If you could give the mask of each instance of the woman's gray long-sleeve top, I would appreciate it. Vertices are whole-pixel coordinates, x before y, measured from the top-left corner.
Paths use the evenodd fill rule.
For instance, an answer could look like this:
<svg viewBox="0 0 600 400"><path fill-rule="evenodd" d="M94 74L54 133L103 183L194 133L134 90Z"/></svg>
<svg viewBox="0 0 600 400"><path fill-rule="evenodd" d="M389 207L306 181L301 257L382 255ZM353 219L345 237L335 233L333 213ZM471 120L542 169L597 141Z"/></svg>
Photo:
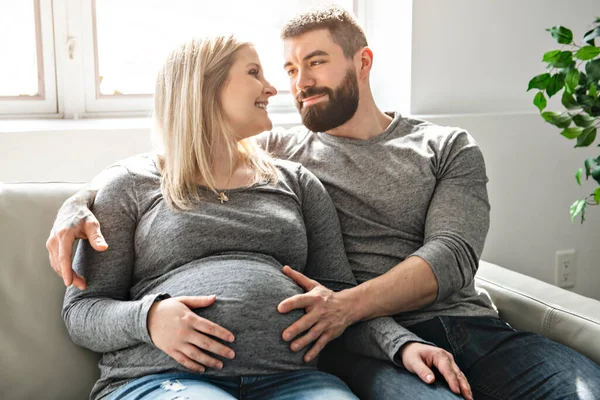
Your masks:
<svg viewBox="0 0 600 400"><path fill-rule="evenodd" d="M70 286L65 295L63 316L73 342L103 354L100 364L101 377L92 391L91 398L99 398L132 379L146 375L176 370L190 372L153 345L147 329L147 314L154 301L164 296L195 296L216 294L217 300L211 307L194 310L197 314L222 326L234 333L236 340L231 346L237 355L234 360L224 360L223 370L207 369L206 375L261 375L316 367L315 361L307 364L302 359L304 352L294 353L282 339L282 332L304 313L300 310L281 315L276 308L280 301L304 291L281 272L282 265L288 265L334 290L340 290L356 284L346 257L336 211L325 189L313 174L297 163L274 160L281 179L276 183L259 183L250 188L226 191L230 201L221 203L213 193L200 187L201 203L193 210L181 212L168 209L160 190L160 176L153 156L137 156L103 171L105 184L98 192L93 209L109 247L105 252L94 251L86 240L79 244L74 261L74 270L86 279L88 286L85 292ZM379 318L371 322L358 324L348 332L357 351L391 359L402 345L410 340L421 341L389 318Z"/></svg>

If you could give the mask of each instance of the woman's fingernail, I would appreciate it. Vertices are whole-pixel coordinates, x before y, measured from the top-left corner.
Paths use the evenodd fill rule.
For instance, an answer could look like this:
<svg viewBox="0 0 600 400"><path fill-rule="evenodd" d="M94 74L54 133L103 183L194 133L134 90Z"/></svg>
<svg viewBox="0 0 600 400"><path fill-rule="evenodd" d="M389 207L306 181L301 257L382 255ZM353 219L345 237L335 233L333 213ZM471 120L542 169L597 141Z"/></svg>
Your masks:
<svg viewBox="0 0 600 400"><path fill-rule="evenodd" d="M431 383L433 379L433 376L430 374L425 377L427 378L425 378L427 383Z"/></svg>

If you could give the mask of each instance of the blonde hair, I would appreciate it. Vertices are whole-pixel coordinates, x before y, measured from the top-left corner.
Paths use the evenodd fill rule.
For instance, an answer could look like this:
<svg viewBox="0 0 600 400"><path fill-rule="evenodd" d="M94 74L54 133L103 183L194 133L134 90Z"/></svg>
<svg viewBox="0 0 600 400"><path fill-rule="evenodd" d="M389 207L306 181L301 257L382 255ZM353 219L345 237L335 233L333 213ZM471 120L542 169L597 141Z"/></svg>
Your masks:
<svg viewBox="0 0 600 400"><path fill-rule="evenodd" d="M158 157L161 174L161 191L169 207L178 210L189 210L199 203L199 180L210 190L217 194L216 181L212 169L215 160L213 149L225 147L231 160L237 149L241 157L240 161L246 162L254 171L254 176L249 185L264 181L276 182L278 178L277 171L270 156L250 138L239 141L228 126L221 104L221 92L226 83L237 52L245 46L252 46L247 42L242 42L233 37L218 36L214 38L192 39L176 47L168 56L157 77L154 103L154 139L158 139ZM231 174L235 166L230 164Z"/></svg>

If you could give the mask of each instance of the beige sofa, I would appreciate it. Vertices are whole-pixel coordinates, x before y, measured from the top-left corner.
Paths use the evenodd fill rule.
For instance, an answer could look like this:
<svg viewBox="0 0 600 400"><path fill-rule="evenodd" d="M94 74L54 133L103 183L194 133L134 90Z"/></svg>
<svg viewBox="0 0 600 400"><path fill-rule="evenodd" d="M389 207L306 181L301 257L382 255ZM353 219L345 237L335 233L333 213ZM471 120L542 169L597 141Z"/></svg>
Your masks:
<svg viewBox="0 0 600 400"><path fill-rule="evenodd" d="M51 183L23 183L19 184L0 184L0 399L7 400L19 399L68 400L85 399L98 375L98 356L71 343L60 314L64 289L62 282L49 266L45 242L57 209L66 198L80 188L81 184ZM541 333L581 352L600 364L600 302L580 296L534 279L486 262L481 262L476 284L490 293L503 318L517 328Z"/></svg>

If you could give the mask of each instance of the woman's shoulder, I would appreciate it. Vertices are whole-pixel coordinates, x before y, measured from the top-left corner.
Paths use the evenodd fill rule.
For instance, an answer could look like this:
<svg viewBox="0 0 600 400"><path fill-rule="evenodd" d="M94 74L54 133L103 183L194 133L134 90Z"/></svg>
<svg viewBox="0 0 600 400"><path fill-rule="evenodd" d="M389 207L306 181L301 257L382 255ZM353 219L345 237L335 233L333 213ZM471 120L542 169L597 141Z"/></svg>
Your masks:
<svg viewBox="0 0 600 400"><path fill-rule="evenodd" d="M305 167L300 163L292 161L275 158L273 162L278 171L286 178L291 179L298 181L304 179L306 175L312 176L313 174Z"/></svg>
<svg viewBox="0 0 600 400"><path fill-rule="evenodd" d="M273 163L275 166L279 171L297 173L301 168L305 168L300 163L282 159L277 158L273 158Z"/></svg>
<svg viewBox="0 0 600 400"><path fill-rule="evenodd" d="M316 183L318 187L322 185L321 184L317 177L309 170L300 163L287 160L278 159L274 159L274 164L279 172L280 177L283 181L298 187L301 190Z"/></svg>

